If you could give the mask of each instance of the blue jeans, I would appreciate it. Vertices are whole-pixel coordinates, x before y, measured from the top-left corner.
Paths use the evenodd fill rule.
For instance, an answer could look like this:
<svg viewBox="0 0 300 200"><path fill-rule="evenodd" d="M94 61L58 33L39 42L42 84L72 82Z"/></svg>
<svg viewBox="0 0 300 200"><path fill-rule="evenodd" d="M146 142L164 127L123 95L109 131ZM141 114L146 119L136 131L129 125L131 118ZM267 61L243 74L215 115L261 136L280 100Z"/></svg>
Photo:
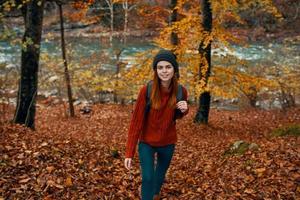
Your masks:
<svg viewBox="0 0 300 200"><path fill-rule="evenodd" d="M166 146L158 147L154 147L148 144L139 141L138 147L139 157L141 167L142 177L142 183L141 192L142 200L153 200L154 195L159 194L161 188L165 179L165 175L169 167L175 148L175 144L171 144ZM154 163L154 156L157 152L157 162L155 167Z"/></svg>

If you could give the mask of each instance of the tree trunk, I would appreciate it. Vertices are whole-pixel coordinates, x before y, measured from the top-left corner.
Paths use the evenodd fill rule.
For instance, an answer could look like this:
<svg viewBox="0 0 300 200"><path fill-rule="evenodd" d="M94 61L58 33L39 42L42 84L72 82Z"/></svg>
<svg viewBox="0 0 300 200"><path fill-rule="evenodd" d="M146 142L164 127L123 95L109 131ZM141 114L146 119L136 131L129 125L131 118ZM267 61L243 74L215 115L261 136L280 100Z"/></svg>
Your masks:
<svg viewBox="0 0 300 200"><path fill-rule="evenodd" d="M107 4L110 11L110 38L109 36L110 43L110 47L112 47L113 36L114 26L114 1L112 0L105 0L106 4Z"/></svg>
<svg viewBox="0 0 300 200"><path fill-rule="evenodd" d="M127 41L128 21L128 11L129 13L128 4L128 0L124 1L126 2L123 2L124 16L124 25L123 38L123 42L126 46Z"/></svg>
<svg viewBox="0 0 300 200"><path fill-rule="evenodd" d="M116 72L115 76L116 74L116 79L114 93L114 103L118 103L118 92L119 80L119 76L121 69L121 63L120 58L123 51L123 49L118 49L115 51L116 59L116 65L117 67Z"/></svg>
<svg viewBox="0 0 300 200"><path fill-rule="evenodd" d="M62 55L64 66L64 73L66 82L67 90L69 105L70 116L73 117L75 116L74 108L73 104L72 91L70 80L70 78L68 70L68 66L65 49L64 29L63 13L62 6L59 2L58 6L59 6L60 21L61 29L61 45Z"/></svg>
<svg viewBox="0 0 300 200"><path fill-rule="evenodd" d="M26 47L22 49L21 58L21 75L20 79L18 92L17 105L13 121L15 123L23 124L31 129L35 129L35 124L36 100L38 84L38 71L40 50L40 46L42 30L43 14L44 1L32 0L26 6L26 12L24 8L22 11L25 23L25 32L22 40L23 44L26 44Z"/></svg>
<svg viewBox="0 0 300 200"><path fill-rule="evenodd" d="M113 38L114 28L114 23L113 25L114 21L114 11L113 6L114 8L114 4L112 1L110 9L110 14L111 18L110 25L111 32L110 37L110 46L112 47Z"/></svg>
<svg viewBox="0 0 300 200"><path fill-rule="evenodd" d="M177 0L171 0L170 4L170 8L172 11L171 15L170 16L169 24L171 25L175 22L177 21L177 9L174 8L177 6ZM175 46L172 48L176 48L176 47L178 44L178 36L176 32L172 31L171 36L171 44Z"/></svg>
<svg viewBox="0 0 300 200"><path fill-rule="evenodd" d="M210 75L211 67L211 41L205 48L203 41L203 39L201 43L199 46L198 50L200 55L204 57L205 57L207 63L200 63L199 70L199 77L200 79L204 79L205 84L204 87L206 87L208 82L208 79ZM211 97L209 91L206 91L201 94L200 93L199 102L199 106L195 117L194 120L195 123L203 124L207 124L208 122L210 107L210 101ZM209 0L201 0L202 25L204 29L204 31L208 32L208 34L210 34L212 30L212 15L211 4ZM208 65L208 68L204 75L203 73L202 75L202 68L206 66L204 65Z"/></svg>

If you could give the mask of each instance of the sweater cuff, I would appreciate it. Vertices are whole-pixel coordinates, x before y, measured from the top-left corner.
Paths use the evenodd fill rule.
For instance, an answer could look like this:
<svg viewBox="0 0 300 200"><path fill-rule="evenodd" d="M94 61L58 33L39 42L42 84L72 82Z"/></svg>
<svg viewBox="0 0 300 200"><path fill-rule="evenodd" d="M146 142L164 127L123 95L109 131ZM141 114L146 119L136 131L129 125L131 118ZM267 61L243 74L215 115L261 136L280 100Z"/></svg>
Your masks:
<svg viewBox="0 0 300 200"><path fill-rule="evenodd" d="M126 151L125 156L125 158L133 158L134 156L134 150L133 152L131 151Z"/></svg>

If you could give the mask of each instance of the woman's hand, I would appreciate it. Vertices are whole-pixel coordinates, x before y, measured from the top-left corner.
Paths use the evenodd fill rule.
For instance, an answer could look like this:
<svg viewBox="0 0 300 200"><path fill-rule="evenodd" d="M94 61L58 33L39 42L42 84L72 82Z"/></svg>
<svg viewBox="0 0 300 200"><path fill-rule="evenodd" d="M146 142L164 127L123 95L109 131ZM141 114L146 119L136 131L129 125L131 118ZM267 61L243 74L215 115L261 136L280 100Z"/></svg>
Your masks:
<svg viewBox="0 0 300 200"><path fill-rule="evenodd" d="M132 158L125 158L124 164L126 169L130 170L132 166Z"/></svg>
<svg viewBox="0 0 300 200"><path fill-rule="evenodd" d="M188 108L187 101L180 101L176 104L176 108L180 110L182 113L186 112Z"/></svg>

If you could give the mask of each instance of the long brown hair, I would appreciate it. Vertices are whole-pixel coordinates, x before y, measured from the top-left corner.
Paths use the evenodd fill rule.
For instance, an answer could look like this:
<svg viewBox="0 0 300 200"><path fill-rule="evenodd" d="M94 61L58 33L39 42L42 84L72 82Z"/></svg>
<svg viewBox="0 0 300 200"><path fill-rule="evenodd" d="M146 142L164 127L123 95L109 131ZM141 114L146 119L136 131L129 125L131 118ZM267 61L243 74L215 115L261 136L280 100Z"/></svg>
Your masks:
<svg viewBox="0 0 300 200"><path fill-rule="evenodd" d="M151 95L151 107L153 107L155 109L159 109L161 105L161 93L160 86L161 82L159 78L156 69L154 72L153 79ZM176 96L178 88L178 80L175 72L170 83L171 91L171 95L168 101L168 107L173 108L175 108L176 104Z"/></svg>

